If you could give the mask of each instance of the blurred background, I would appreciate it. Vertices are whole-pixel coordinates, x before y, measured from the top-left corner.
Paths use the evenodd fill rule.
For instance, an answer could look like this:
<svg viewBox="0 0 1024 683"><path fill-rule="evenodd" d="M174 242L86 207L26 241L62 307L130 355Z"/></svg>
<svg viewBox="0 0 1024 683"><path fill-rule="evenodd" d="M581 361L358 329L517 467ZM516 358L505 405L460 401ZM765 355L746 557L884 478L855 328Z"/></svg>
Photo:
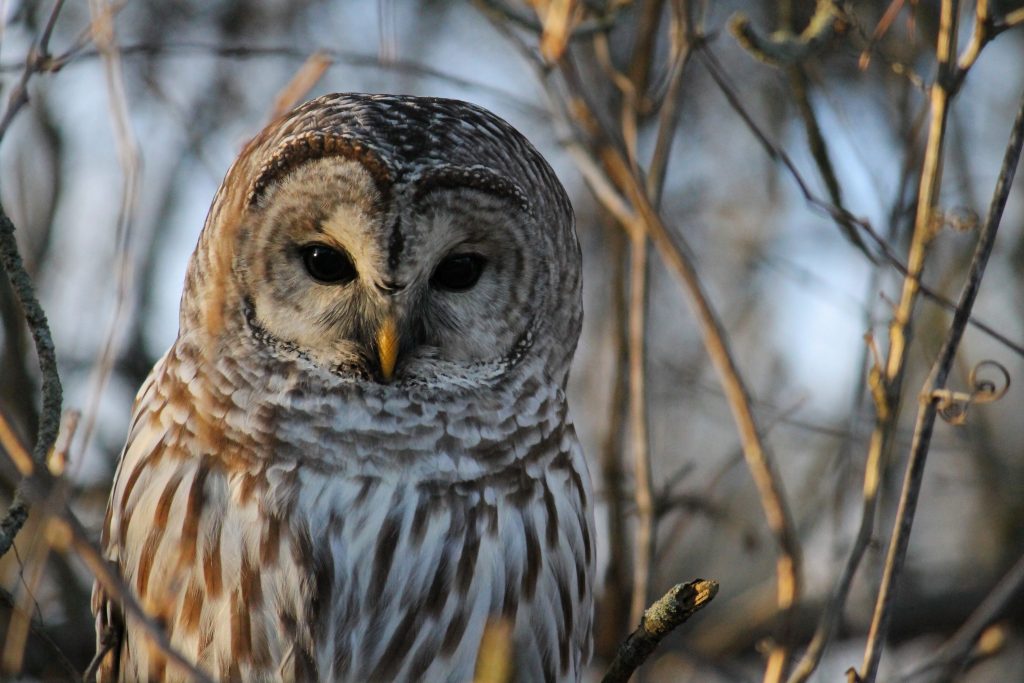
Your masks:
<svg viewBox="0 0 1024 683"><path fill-rule="evenodd" d="M48 48L56 59L28 82L29 102L11 123L0 148L0 196L53 330L67 409L82 412L65 471L77 514L96 537L136 389L176 335L178 302L185 269L214 192L238 151L284 105L332 91L412 93L465 99L491 109L522 131L552 164L573 199L585 263L585 325L570 384L574 415L598 488L599 573L595 678L635 623L629 612L636 581L649 579L648 602L678 582L706 576L722 584L715 602L667 639L645 667L645 681L760 681L768 654L782 641L799 656L812 636L846 561L862 518L862 482L875 413L867 381L875 350L885 357L889 324L904 276L892 261L907 261L929 118L928 87L935 77L940 2L865 1L846 4L811 41L794 38L827 3L652 0L549 2L194 0L91 1L61 7ZM1024 681L1024 599L1011 592L962 667L919 669L931 662L1024 551L1024 391L1015 385L1001 401L970 406L964 424L936 426L880 673L881 680ZM1024 85L1024 26L987 42L956 95L947 122L937 233L923 280L935 294L956 301L988 205ZM680 280L655 247L640 247L613 208L617 198L637 207L602 161L609 145L636 163L667 230L692 263L729 342L788 506L805 581L782 629L776 595L776 546L733 417ZM84 670L95 648L88 599L92 578L74 556L51 551L36 513L0 564L4 675L58 680ZM836 681L861 663L923 384L950 325L949 310L924 298L917 303L902 392L905 404L883 463L871 539L813 681ZM950 388L969 392L968 375L977 362L994 360L1020 385L1024 376L1024 202L1015 183L974 314L989 330L969 326L951 376ZM24 444L32 445L39 417L38 368L24 321L6 279L0 278L0 411ZM52 2L1 2L0 75L5 101L23 77L25 58L54 12ZM791 64L757 58L729 27L739 11L757 36L800 43L805 51ZM637 506L634 462L639 447L650 467L652 506ZM653 564L641 578L645 545L636 532L647 522L654 527ZM962 2L960 48L969 43L976 4ZM1020 18L1020 2L987 3L994 18ZM643 351L641 384L629 378L630 349ZM18 473L4 460L3 496L10 498ZM640 348L626 334L631 320L642 331ZM837 221L832 207L862 221Z"/></svg>

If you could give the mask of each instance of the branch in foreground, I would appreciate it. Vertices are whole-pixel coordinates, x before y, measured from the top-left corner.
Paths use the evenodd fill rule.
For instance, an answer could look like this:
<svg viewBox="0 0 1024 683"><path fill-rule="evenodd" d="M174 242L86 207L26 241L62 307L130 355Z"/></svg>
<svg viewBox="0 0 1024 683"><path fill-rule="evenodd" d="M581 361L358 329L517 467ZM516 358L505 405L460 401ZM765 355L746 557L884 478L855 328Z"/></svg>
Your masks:
<svg viewBox="0 0 1024 683"><path fill-rule="evenodd" d="M644 612L640 625L620 646L609 670L603 678L601 683L626 683L635 670L640 666L668 634L709 603L716 596L719 586L718 581L697 579L689 583L676 585Z"/></svg>
<svg viewBox="0 0 1024 683"><path fill-rule="evenodd" d="M62 389L57 369L54 346L45 314L37 299L31 282L18 251L14 233L16 229L0 204L0 267L7 276L19 302L35 344L42 380L42 390L43 400L38 432L32 458L37 463L43 463L58 434L62 399ZM19 485L6 516L0 524L0 556L5 554L28 517L28 507L23 497L22 487Z"/></svg>
<svg viewBox="0 0 1024 683"><path fill-rule="evenodd" d="M142 607L114 564L106 559L69 506L62 478L51 473L47 465L38 466L15 439L5 438L2 444L23 478L21 485L26 500L34 504L46 517L47 540L53 548L60 552L74 551L114 602L118 603L126 616L132 617L141 631L167 659L169 663L179 669L186 679L203 683L213 683L211 678L174 648L163 626ZM0 412L0 436L7 437L10 431Z"/></svg>
<svg viewBox="0 0 1024 683"><path fill-rule="evenodd" d="M54 346L45 313L35 295L33 286L21 258L15 238L15 227L0 203L0 267L6 274L18 300L35 345L41 378L42 405L37 435L32 457L36 463L44 463L48 452L56 440L59 428L62 400L62 389L58 372ZM26 86L44 55L48 52L49 42L58 16L63 6L63 0L57 0L34 49L30 53L21 79L12 91L7 107L0 122L1 141L15 115L28 101ZM23 497L22 485L18 485L6 515L0 524L0 558L10 549L15 537L28 518L28 506Z"/></svg>

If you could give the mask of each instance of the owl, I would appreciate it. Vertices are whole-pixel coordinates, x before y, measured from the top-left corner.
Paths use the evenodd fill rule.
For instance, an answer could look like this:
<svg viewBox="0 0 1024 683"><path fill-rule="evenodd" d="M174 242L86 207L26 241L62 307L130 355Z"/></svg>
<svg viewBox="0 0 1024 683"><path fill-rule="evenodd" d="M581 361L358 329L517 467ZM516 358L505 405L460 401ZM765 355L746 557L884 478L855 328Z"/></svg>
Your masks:
<svg viewBox="0 0 1024 683"><path fill-rule="evenodd" d="M571 205L549 165L521 134L486 109L451 99L334 93L309 102L271 124L244 148L217 193L186 273L177 339L140 388L103 524L101 546L144 607L164 628L175 649L219 681L471 681L487 625L500 623L508 638L515 681L577 681L589 659L595 551L589 473L568 412L565 387L581 324L581 259ZM92 596L98 634L111 646L100 665L99 680L182 680L186 678L97 585Z"/></svg>

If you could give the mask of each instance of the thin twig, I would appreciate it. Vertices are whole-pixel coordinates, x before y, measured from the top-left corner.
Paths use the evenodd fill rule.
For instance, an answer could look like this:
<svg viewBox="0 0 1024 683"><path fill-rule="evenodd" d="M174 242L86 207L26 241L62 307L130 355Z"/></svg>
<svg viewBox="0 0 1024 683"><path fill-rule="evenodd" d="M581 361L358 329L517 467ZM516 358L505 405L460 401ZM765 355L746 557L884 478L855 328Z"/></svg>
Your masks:
<svg viewBox="0 0 1024 683"><path fill-rule="evenodd" d="M506 21L534 34L541 34L544 29L543 25L532 15L509 5L501 0L474 0L475 4L494 21ZM614 26L619 10L626 5L618 3L612 3L612 11L604 15L591 18L583 21L575 27L571 34L570 39L582 38L597 33L603 33L611 30Z"/></svg>
<svg viewBox="0 0 1024 683"><path fill-rule="evenodd" d="M63 481L52 474L45 465L36 463L23 452L19 443L15 440L3 442L5 449L10 448L11 460L18 468L23 477L25 498L33 503L46 516L45 527L49 542L58 550L73 550L102 587L111 601L117 603L124 612L135 620L133 624L144 637L149 638L172 665L179 668L193 679L205 683L213 683L209 676L175 649L162 626L140 606L133 593L112 563L108 561L90 539L90 535L69 506Z"/></svg>
<svg viewBox="0 0 1024 683"><path fill-rule="evenodd" d="M48 652L47 656L52 657L52 661L61 669L68 680L78 680L78 672L60 646L46 630L43 624L35 618L25 615L31 633L42 642ZM0 600L12 610L18 609L14 598L7 590L0 587Z"/></svg>
<svg viewBox="0 0 1024 683"><path fill-rule="evenodd" d="M128 312L126 304L133 289L135 266L132 259L132 227L138 196L140 157L136 138L132 130L120 54L117 44L114 22L116 14L124 5L116 5L108 0L90 0L90 13L92 20L92 36L102 56L110 112L118 160L123 174L123 180L115 234L116 273L114 309L104 337L104 342L91 374L89 397L81 431L80 450L85 452L91 440L98 415L100 400L109 380L119 350L118 333L124 326L124 319Z"/></svg>
<svg viewBox="0 0 1024 683"><path fill-rule="evenodd" d="M658 115L658 125L657 138L647 172L647 190L655 207L660 209L668 162L678 124L680 108L682 76L693 53L694 40L691 38L685 10L678 0L674 0L671 7L670 37L673 57L671 61L668 85Z"/></svg>
<svg viewBox="0 0 1024 683"><path fill-rule="evenodd" d="M631 446L634 464L634 497L637 515L634 551L634 576L630 615L631 622L638 623L650 598L651 583L656 553L656 519L653 480L652 456L649 443L648 407L646 391L647 290L648 284L648 243L645 231L636 222L622 225L629 235L630 247L628 330L629 409ZM622 95L620 120L621 136L631 164L635 168L638 162L636 156L639 121L653 57L651 34L656 30L664 0L646 0L634 34L633 54L628 69L628 76L617 71L606 49L604 65ZM595 55L601 56L600 46L607 46L607 36L594 36Z"/></svg>
<svg viewBox="0 0 1024 683"><path fill-rule="evenodd" d="M546 116L547 112L523 99L520 95L484 82L465 78L416 62L397 59L383 64L378 56L321 46L313 49L331 58L334 62L348 67L398 72L418 77L437 79L469 91L489 94L533 116ZM241 61L274 58L292 59L303 61L309 57L310 48L299 46L272 46L236 45L198 41L182 41L162 44L138 43L121 45L120 50L122 58L147 57L185 58L195 56L204 56ZM37 64L37 72L54 72L101 56L101 52L94 47L90 48L83 45L57 56L49 56ZM24 65L22 61L0 64L0 74L20 70Z"/></svg>
<svg viewBox="0 0 1024 683"><path fill-rule="evenodd" d="M272 121L284 115L308 96L309 92L323 76L333 63L333 59L323 51L315 51L307 58L285 86L277 94L268 119Z"/></svg>
<svg viewBox="0 0 1024 683"><path fill-rule="evenodd" d="M772 141L743 105L735 89L731 84L724 69L706 44L700 44L699 54L709 73L733 109L738 114L772 160L779 162L795 181L806 202L813 208L823 212L839 225L851 224L863 231L869 240L879 248L880 254L900 275L908 278L910 271L886 240L865 219L859 218L815 195L795 164L786 152ZM990 325L973 317L968 321L973 326L1024 358L1024 344L1013 341ZM956 308L955 303L919 282L919 293L951 312Z"/></svg>
<svg viewBox="0 0 1024 683"><path fill-rule="evenodd" d="M805 683L817 668L835 629L842 618L851 587L861 560L871 543L875 517L876 495L862 496L860 520L857 531L839 575L822 611L813 635L803 654L793 669L786 683ZM907 153L901 169L899 188L891 209L888 223L890 235L896 231L898 217L904 204L904 195L911 183L912 169L917 166L915 147L911 142L914 138L917 126L911 126L906 134L904 148ZM857 427L867 383L859 383L851 408L850 437L843 440L843 449L849 451L859 431ZM867 293L875 293L881 276L881 268L876 264L866 289ZM863 373L869 366L872 347L865 343L858 366ZM865 317L865 329L872 328L870 316ZM874 472L864 477L877 479L881 473ZM840 461L848 457L848 453L839 452Z"/></svg>
<svg viewBox="0 0 1024 683"><path fill-rule="evenodd" d="M625 273L626 234L609 219L605 230L608 234L609 246L607 253L611 261L608 281L610 287L609 324L612 343L612 392L609 400L607 426L600 458L605 497L608 508L608 548L627 548L629 543L627 530L626 503L622 457L626 424L625 414L628 398L628 379L627 280ZM605 575L604 607L595 621L595 648L599 656L614 647L628 622L631 593L629 586L629 553L611 553Z"/></svg>
<svg viewBox="0 0 1024 683"><path fill-rule="evenodd" d="M22 72L18 82L12 87L8 100L8 105L0 121L0 139L1 141L15 117L29 100L27 87L30 80L36 74L46 71L51 58L48 52L50 39L55 28L56 22L64 4L64 0L56 0L43 29L34 45L30 48L23 62Z"/></svg>
<svg viewBox="0 0 1024 683"><path fill-rule="evenodd" d="M33 286L20 255L15 237L15 227L0 203L0 261L19 302L35 345L41 378L42 405L35 446L31 457L37 463L43 463L58 434L62 399L62 389L57 367L55 350L45 313L35 295ZM11 93L8 105L0 122L0 140L1 142L15 116L28 101L26 86L46 57L45 53L58 16L63 6L63 0L57 0L36 45L27 57L22 77ZM22 484L19 484L6 515L0 524L0 557L7 553L28 517L28 506L23 496Z"/></svg>
<svg viewBox="0 0 1024 683"><path fill-rule="evenodd" d="M939 649L904 676L903 681L912 680L926 674L936 674L940 679L951 678L966 664L983 632L1006 612L1011 603L1024 589L1024 555L1022 555L972 613L964 623Z"/></svg>
<svg viewBox="0 0 1024 683"><path fill-rule="evenodd" d="M947 337L922 391L915 432L888 551L881 585L879 589L860 680L866 683L874 681L891 613L894 588L902 570L921 485L932 433L946 383L965 329L968 315L975 302L995 239L1024 144L1024 95L1022 97L985 223L981 229L969 270Z"/></svg>
<svg viewBox="0 0 1024 683"><path fill-rule="evenodd" d="M733 357L724 329L704 290L703 285L687 252L669 232L651 203L644 184L636 175L621 151L606 143L599 143L600 163L580 144L570 141L566 144L574 159L585 159L579 168L600 201L609 200L605 207L619 218L624 226L641 225L654 245L660 257L683 286L700 329L705 348L717 372L739 433L744 455L757 487L768 525L777 543L778 605L785 633L801 591L801 551L779 476L762 440L752 409L750 396ZM544 76L546 72L539 66L536 70L556 107L554 113L569 120L568 105L559 99L552 86ZM781 675L788 657L787 647L779 647L772 665L773 676ZM590 121L598 120L592 113L583 111L587 103L577 95L572 115L585 117ZM564 69L570 87L579 86ZM624 204L623 195L628 196L631 207ZM788 639L784 633L780 641L784 643ZM586 128L578 123L577 130Z"/></svg>
<svg viewBox="0 0 1024 683"><path fill-rule="evenodd" d="M921 278L929 245L935 233L934 213L941 184L942 154L949 108L951 101L948 85L950 70L955 68L955 47L958 6L957 0L943 0L936 51L938 72L930 91L930 124L918 191L914 228L907 259L907 274L904 279L900 302L894 312L889 328L889 343L887 359L872 370L869 381L875 402L876 422L869 443L863 488L865 505L870 501L873 519L876 507L883 463L891 451L901 401L902 383L912 329L913 311L920 288ZM884 575L869 633L860 676L865 683L872 683L876 674L882 646L880 637L888 628L888 591ZM887 561L884 573L891 574L893 566ZM851 669L851 678L859 675Z"/></svg>
<svg viewBox="0 0 1024 683"><path fill-rule="evenodd" d="M631 446L634 462L634 495L637 508L633 594L630 613L633 623L638 620L648 602L655 549L655 512L652 471L648 437L645 383L645 346L647 271L647 235L637 226L630 236L630 290L628 320L628 342Z"/></svg>
<svg viewBox="0 0 1024 683"><path fill-rule="evenodd" d="M627 683L634 671L641 665L660 642L667 635L714 599L720 585L714 580L697 579L689 583L676 585L644 612L639 626L620 647L608 671L602 679L602 683Z"/></svg>
<svg viewBox="0 0 1024 683"><path fill-rule="evenodd" d="M777 543L777 602L785 632L801 592L801 553L791 514L783 490L781 479L763 442L751 405L750 394L736 364L724 329L704 290L704 286L689 255L668 230L652 205L640 180L630 172L621 156L606 148L604 158L614 182L621 185L638 211L648 235L662 259L683 285L690 305L699 325L705 348L718 375L739 434L745 458L758 491L767 523ZM787 636L782 635L771 675L766 675L768 680L775 680L785 668Z"/></svg>
<svg viewBox="0 0 1024 683"><path fill-rule="evenodd" d="M758 59L774 65L789 66L803 62L823 49L843 26L843 16L833 0L818 0L815 11L804 30L798 35L791 32L788 27L763 38L751 25L749 18L744 13L736 13L730 20L730 30L745 49Z"/></svg>

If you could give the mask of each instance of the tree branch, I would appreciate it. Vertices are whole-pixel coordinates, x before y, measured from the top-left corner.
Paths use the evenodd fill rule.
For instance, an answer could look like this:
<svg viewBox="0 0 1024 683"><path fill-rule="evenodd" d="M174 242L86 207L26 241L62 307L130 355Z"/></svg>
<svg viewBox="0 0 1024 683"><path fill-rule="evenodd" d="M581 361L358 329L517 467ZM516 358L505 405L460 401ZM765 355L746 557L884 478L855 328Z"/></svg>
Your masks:
<svg viewBox="0 0 1024 683"><path fill-rule="evenodd" d="M923 387L914 435L893 530L877 600L860 680L869 683L874 680L889 622L895 586L903 567L935 421L943 400L943 392L971 310L975 302L1009 194L1024 144L1024 96L1022 96L986 220L980 232L966 281L961 292L958 305L942 348Z"/></svg>
<svg viewBox="0 0 1024 683"><path fill-rule="evenodd" d="M602 683L627 683L632 674L647 658L667 635L715 598L720 584L713 580L697 579L689 583L676 585L644 612L639 626L620 647L607 673L602 679Z"/></svg>

